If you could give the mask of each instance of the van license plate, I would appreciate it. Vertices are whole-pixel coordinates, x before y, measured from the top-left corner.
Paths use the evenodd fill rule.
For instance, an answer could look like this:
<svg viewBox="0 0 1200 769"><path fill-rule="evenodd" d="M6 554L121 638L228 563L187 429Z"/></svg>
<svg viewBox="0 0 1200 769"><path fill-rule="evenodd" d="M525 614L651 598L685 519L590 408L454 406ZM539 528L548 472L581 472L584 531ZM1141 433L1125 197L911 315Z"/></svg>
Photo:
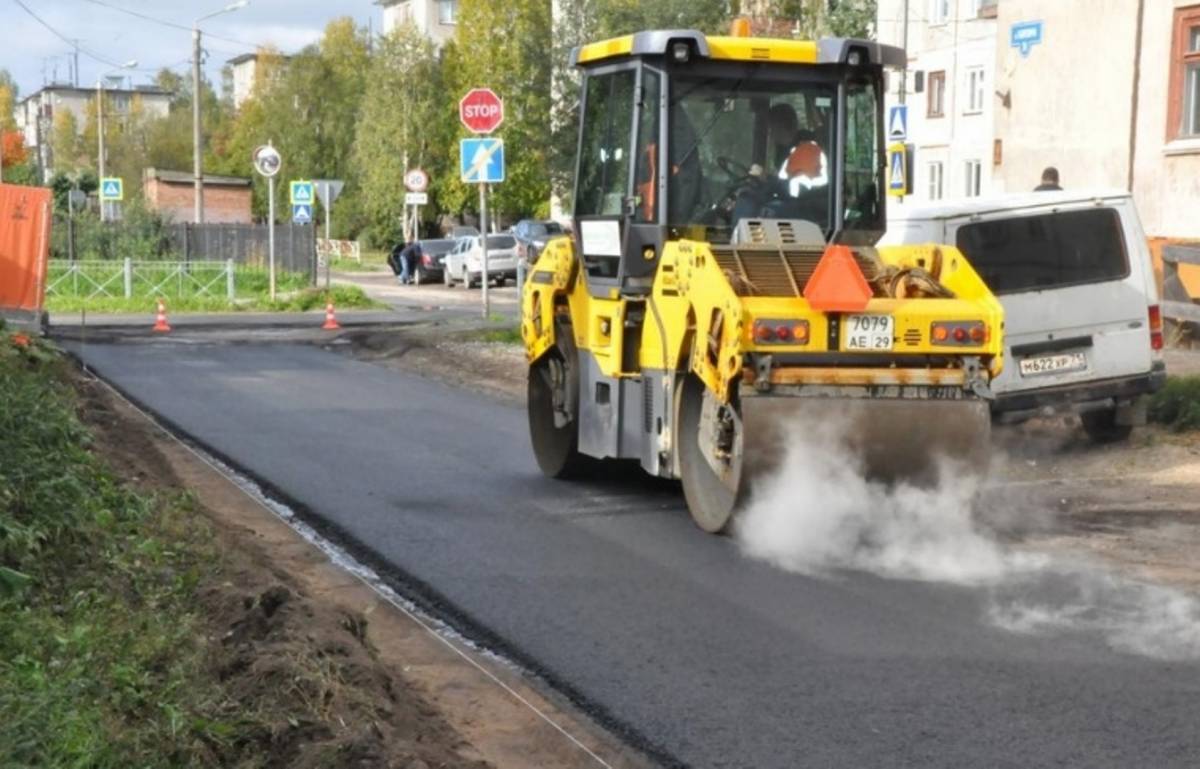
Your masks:
<svg viewBox="0 0 1200 769"><path fill-rule="evenodd" d="M1019 365L1021 375L1026 377L1085 370L1087 369L1087 361L1086 356L1083 352L1070 353L1040 356L1021 359Z"/></svg>
<svg viewBox="0 0 1200 769"><path fill-rule="evenodd" d="M851 350L880 351L889 351L893 349L894 331L894 319L891 315L862 314L845 316L844 322L844 349Z"/></svg>

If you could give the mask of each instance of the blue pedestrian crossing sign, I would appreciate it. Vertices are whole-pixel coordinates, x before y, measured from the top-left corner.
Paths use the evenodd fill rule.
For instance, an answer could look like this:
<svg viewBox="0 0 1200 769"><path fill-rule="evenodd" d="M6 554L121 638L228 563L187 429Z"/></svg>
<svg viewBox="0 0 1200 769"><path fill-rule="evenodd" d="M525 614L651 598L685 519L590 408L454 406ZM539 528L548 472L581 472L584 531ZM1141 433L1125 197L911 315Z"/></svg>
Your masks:
<svg viewBox="0 0 1200 769"><path fill-rule="evenodd" d="M103 201L123 201L123 179L116 177L106 177L101 180L100 191L100 199Z"/></svg>
<svg viewBox="0 0 1200 769"><path fill-rule="evenodd" d="M907 137L907 105L896 105L890 107L889 111L888 126L888 132L887 136L889 141L904 141Z"/></svg>
<svg viewBox="0 0 1200 769"><path fill-rule="evenodd" d="M902 197L910 193L908 174L907 147L900 142L889 146L888 151L889 168L887 189L889 196Z"/></svg>
<svg viewBox="0 0 1200 769"><path fill-rule="evenodd" d="M313 208L311 204L294 204L292 207L292 221L296 224L310 224L313 220Z"/></svg>
<svg viewBox="0 0 1200 769"><path fill-rule="evenodd" d="M315 198L314 183L311 181L291 181L290 186L290 201L293 206L306 205L310 207L314 204Z"/></svg>
<svg viewBox="0 0 1200 769"><path fill-rule="evenodd" d="M468 183L499 183L505 180L505 161L503 140L489 137L487 138L474 138L461 140L461 152L460 165L462 181Z"/></svg>

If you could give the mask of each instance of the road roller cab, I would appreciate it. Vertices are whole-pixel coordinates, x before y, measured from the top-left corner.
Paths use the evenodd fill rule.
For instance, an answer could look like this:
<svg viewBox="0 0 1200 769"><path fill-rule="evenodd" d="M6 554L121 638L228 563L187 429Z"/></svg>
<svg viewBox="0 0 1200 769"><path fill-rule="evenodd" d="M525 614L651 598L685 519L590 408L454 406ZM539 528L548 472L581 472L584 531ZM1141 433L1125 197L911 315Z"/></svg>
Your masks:
<svg viewBox="0 0 1200 769"><path fill-rule="evenodd" d="M770 471L785 452L792 422L845 420L845 437L868 471L884 480L929 478L940 455L969 456L987 444L989 383L1001 370L1002 308L958 250L944 245L874 248L886 227L882 103L884 66L903 66L903 51L869 41L829 39L814 42L706 36L696 31L647 31L585 46L572 54L583 73L572 236L547 243L523 292L522 332L529 364L529 419L535 455L544 473L569 476L588 458L636 459L650 474L681 479L692 516L705 530L723 531L762 474Z"/></svg>

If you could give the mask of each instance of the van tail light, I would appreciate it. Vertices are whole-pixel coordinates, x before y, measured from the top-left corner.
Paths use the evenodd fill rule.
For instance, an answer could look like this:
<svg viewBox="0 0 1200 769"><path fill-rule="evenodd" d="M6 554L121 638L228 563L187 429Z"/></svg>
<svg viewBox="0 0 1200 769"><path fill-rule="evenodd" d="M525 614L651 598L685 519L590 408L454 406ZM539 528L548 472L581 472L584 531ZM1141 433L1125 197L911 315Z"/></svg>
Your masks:
<svg viewBox="0 0 1200 769"><path fill-rule="evenodd" d="M1152 305L1148 307L1148 317L1152 350L1157 351L1162 350L1164 345L1163 324L1161 309L1160 305Z"/></svg>

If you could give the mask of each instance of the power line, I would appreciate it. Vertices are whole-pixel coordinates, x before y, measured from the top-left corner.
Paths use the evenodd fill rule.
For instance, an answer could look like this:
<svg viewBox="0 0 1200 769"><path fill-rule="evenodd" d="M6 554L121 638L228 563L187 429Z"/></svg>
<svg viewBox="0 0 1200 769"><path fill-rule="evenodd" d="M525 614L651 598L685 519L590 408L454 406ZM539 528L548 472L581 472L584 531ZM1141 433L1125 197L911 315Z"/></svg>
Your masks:
<svg viewBox="0 0 1200 769"><path fill-rule="evenodd" d="M102 0L84 0L86 2L164 26L185 31L192 31L192 27L179 23L149 15L138 11L118 6ZM204 32L205 36L212 39L256 49L260 46L257 44Z"/></svg>
<svg viewBox="0 0 1200 769"><path fill-rule="evenodd" d="M120 67L123 65L105 58L88 49L78 45L77 41L73 40L60 32L39 16L21 0L13 0L17 5L42 26L66 44L78 49L90 58L112 67Z"/></svg>

